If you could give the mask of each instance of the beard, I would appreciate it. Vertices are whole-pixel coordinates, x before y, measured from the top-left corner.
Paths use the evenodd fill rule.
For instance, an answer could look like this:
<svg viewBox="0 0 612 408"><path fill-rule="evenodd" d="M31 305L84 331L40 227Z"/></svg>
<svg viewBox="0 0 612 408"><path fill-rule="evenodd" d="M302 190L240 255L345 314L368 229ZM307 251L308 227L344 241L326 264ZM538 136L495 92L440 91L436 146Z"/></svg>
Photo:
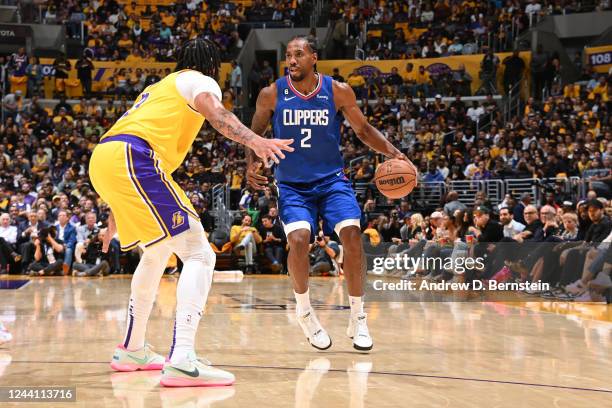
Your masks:
<svg viewBox="0 0 612 408"><path fill-rule="evenodd" d="M303 73L295 74L296 73L292 74L290 72L290 77L293 82L298 82L302 81L305 77L305 76Z"/></svg>

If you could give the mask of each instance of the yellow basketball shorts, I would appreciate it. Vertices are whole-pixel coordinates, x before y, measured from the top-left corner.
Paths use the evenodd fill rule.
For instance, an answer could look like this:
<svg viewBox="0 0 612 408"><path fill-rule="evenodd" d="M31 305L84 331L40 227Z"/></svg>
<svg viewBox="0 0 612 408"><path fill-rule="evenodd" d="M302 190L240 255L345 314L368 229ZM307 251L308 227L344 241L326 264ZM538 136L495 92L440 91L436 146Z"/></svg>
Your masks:
<svg viewBox="0 0 612 408"><path fill-rule="evenodd" d="M102 199L109 204L114 215L122 250L128 250L138 245L149 247L189 229L188 215L199 221L199 217L184 192L163 168L158 157L146 141L132 135L117 135L105 138L94 150L90 161L89 172L93 186Z"/></svg>

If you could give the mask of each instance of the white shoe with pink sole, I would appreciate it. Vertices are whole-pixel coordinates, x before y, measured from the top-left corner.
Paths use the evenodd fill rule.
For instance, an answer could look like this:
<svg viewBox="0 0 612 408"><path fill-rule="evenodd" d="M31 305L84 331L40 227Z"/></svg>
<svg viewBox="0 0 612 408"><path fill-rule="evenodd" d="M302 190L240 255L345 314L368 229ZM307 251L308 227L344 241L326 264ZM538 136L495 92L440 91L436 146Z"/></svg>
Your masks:
<svg viewBox="0 0 612 408"><path fill-rule="evenodd" d="M152 347L147 343L143 348L135 351L129 351L122 345L117 346L113 355L111 363L111 368L116 371L125 372L152 370L162 370L165 361L164 357L152 351Z"/></svg>

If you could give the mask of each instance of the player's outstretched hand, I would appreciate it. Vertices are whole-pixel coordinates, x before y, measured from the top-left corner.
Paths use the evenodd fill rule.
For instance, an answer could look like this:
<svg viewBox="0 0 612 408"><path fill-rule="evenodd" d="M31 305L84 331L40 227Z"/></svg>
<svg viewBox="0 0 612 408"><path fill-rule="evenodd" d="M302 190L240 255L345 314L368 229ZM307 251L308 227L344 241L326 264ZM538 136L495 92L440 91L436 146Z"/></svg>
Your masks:
<svg viewBox="0 0 612 408"><path fill-rule="evenodd" d="M285 158L283 151L293 152L294 148L290 147L294 140L295 139L274 139L260 138L253 146L249 146L257 156L261 158L263 162L267 164L271 161L277 164L281 161L279 160Z"/></svg>
<svg viewBox="0 0 612 408"><path fill-rule="evenodd" d="M262 165L262 163L258 161L255 161L248 166L247 171L247 182L249 186L256 190L263 190L268 183L267 177L257 173Z"/></svg>

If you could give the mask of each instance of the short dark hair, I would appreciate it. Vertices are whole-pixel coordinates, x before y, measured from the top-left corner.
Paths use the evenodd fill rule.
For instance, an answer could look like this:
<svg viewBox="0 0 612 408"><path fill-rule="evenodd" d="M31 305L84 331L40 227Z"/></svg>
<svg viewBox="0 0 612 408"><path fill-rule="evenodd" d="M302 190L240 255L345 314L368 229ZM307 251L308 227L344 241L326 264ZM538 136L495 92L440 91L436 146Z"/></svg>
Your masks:
<svg viewBox="0 0 612 408"><path fill-rule="evenodd" d="M314 41L308 37L303 35L296 35L290 39L288 43L289 43L296 40L303 40L306 42L312 53L318 53L316 45Z"/></svg>
<svg viewBox="0 0 612 408"><path fill-rule="evenodd" d="M187 69L192 69L200 72L205 75L217 80L218 78L221 62L221 60L218 46L211 40L199 38L195 38L184 43L177 51L177 63L175 71Z"/></svg>

